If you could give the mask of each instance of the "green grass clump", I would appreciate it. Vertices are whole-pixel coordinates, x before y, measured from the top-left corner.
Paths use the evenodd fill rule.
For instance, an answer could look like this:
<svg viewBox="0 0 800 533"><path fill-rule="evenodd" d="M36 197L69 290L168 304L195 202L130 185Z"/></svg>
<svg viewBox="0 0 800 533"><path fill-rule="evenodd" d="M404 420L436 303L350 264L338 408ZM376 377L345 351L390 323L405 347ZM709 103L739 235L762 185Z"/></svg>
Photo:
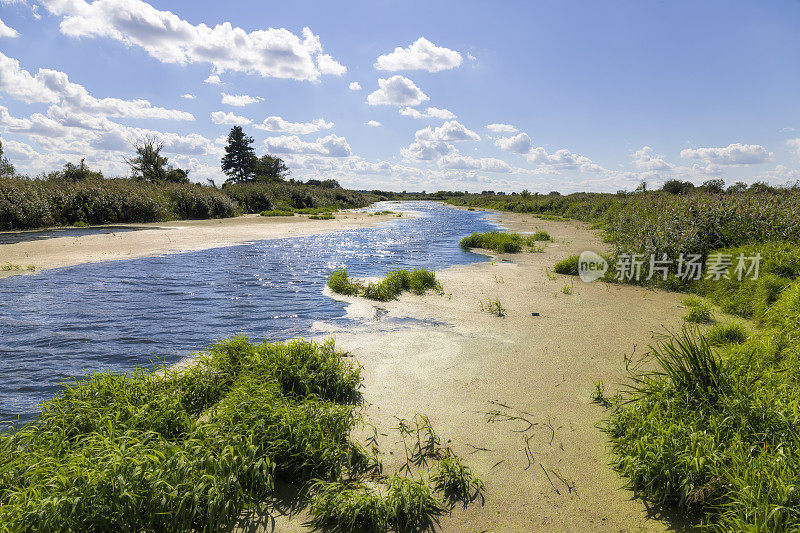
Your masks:
<svg viewBox="0 0 800 533"><path fill-rule="evenodd" d="M579 255L572 255L556 263L554 267L554 271L560 274L577 276L579 273Z"/></svg>
<svg viewBox="0 0 800 533"><path fill-rule="evenodd" d="M395 298L404 291L410 291L418 295L422 295L429 290L441 290L441 284L437 281L434 273L423 268L417 268L410 271L404 269L391 271L383 280L376 282L369 282L366 286L362 284L351 282L345 270L337 271L331 274L328 280L328 285L334 293L349 295L358 295L370 299L380 301L388 301Z"/></svg>
<svg viewBox="0 0 800 533"><path fill-rule="evenodd" d="M684 321L701 324L708 324L714 322L711 306L699 297L693 295L683 299L683 303L689 310L684 319Z"/></svg>
<svg viewBox="0 0 800 533"><path fill-rule="evenodd" d="M478 248L492 250L498 253L519 253L525 245L533 246L536 241L550 240L549 235L545 232L538 232L534 235L524 236L517 233L509 233L496 231L481 233L475 233L462 239L459 244L463 249Z"/></svg>
<svg viewBox="0 0 800 533"><path fill-rule="evenodd" d="M705 335L710 345L715 346L720 346L730 344L742 344L748 339L748 333L744 326L738 322L716 325L709 328Z"/></svg>
<svg viewBox="0 0 800 533"><path fill-rule="evenodd" d="M261 212L260 215L265 217L286 216L293 216L295 212L286 210L280 210L274 209L276 210L266 210Z"/></svg>
<svg viewBox="0 0 800 533"><path fill-rule="evenodd" d="M385 483L373 483L374 488L369 487L362 482L353 483L333 482L317 482L312 488L313 496L310 509L314 525L319 528L337 528L341 531L396 531L419 530L430 527L445 510L426 483L393 474Z"/></svg>
<svg viewBox="0 0 800 533"><path fill-rule="evenodd" d="M58 396L44 403L38 421L9 435L0 435L0 523L12 530L177 530L218 529L231 523L247 505L271 492L276 475L298 481L339 476L355 459L349 433L358 419L353 402L361 381L360 370L337 353L332 342L319 344L308 341L256 345L241 336L213 346L198 364L180 372L171 369L139 370L125 374L101 373L66 387Z"/></svg>
<svg viewBox="0 0 800 533"><path fill-rule="evenodd" d="M797 474L800 469L800 435L797 430L798 398L800 394L800 283L794 282L768 309L761 323L762 329L748 336L739 326L710 328L708 336L685 331L653 349L657 370L642 374L634 372L631 388L611 412L607 427L615 457L614 464L629 481L630 487L649 500L678 507L683 512L695 516L702 524L719 531L791 531L800 528L800 495L796 494Z"/></svg>
<svg viewBox="0 0 800 533"><path fill-rule="evenodd" d="M470 468L464 464L460 458L447 451L444 455L437 460L431 480L435 489L443 493L446 499L450 502L461 501L465 503L470 502L482 494L485 488L482 481L474 476Z"/></svg>
<svg viewBox="0 0 800 533"><path fill-rule="evenodd" d="M331 290L335 293L346 295L357 295L364 289L361 285L351 282L348 276L347 271L343 269L344 270L338 270L332 273L329 277L327 284Z"/></svg>
<svg viewBox="0 0 800 533"><path fill-rule="evenodd" d="M332 213L326 212L327 213L317 214L313 214L308 217L309 219L314 220L330 220L335 219L335 217Z"/></svg>
<svg viewBox="0 0 800 533"><path fill-rule="evenodd" d="M501 302L499 298L491 299L491 298L485 303L481 303L481 310L484 310L498 317L505 317L506 308L502 306Z"/></svg>

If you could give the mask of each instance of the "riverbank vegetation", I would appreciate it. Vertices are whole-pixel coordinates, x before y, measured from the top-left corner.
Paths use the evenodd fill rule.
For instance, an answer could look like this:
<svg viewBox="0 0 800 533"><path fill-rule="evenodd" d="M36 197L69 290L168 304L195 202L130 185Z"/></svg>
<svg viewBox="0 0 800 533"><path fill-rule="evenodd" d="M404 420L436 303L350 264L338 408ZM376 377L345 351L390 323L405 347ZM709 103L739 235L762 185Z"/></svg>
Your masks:
<svg viewBox="0 0 800 533"><path fill-rule="evenodd" d="M410 291L420 296L429 290L441 291L441 285L437 280L434 272L421 268L416 268L410 271L403 269L392 271L381 281L364 283L350 279L346 270L337 270L330 275L327 283L329 288L335 293L352 296L361 296L371 300L386 301L394 299L404 291Z"/></svg>
<svg viewBox="0 0 800 533"><path fill-rule="evenodd" d="M377 446L368 451L350 437L351 430L359 423L358 392L361 382L360 369L336 350L332 340L322 344L302 340L271 344L254 344L241 336L216 344L193 365L180 371L174 369L138 370L124 374L102 373L65 387L55 398L44 403L38 421L11 434L0 434L0 523L10 531L158 531L218 530L229 526L244 512L275 493L275 480L286 480L300 489L296 504L307 505L316 523L348 529L355 522L376 531L427 523L450 508L441 499L466 486L481 492L482 486L467 469L453 467L431 473L429 482L420 470L412 479L383 473ZM432 448L407 449L405 454L428 453L433 457L450 457L451 449L442 447L434 434ZM466 505L470 496L459 493Z"/></svg>
<svg viewBox="0 0 800 533"><path fill-rule="evenodd" d="M689 311L685 328L656 342L641 360L627 362L630 378L613 397L601 394L610 411L604 428L612 442L613 463L637 494L661 505L672 506L698 523L720 531L790 531L800 528L800 496L797 474L800 469L800 239L800 192L796 188L776 189L759 185L729 189L709 186L611 195L532 196L528 198L481 195L453 199L454 203L585 220L601 230L612 251L606 258L612 269L623 254L664 255L675 260L682 254L699 256L704 262L712 255L724 254L733 258L761 256L758 276L702 276L698 279L680 279L673 264L664 280L658 271L649 281L648 261L644 262L638 283L686 292ZM741 324L729 321L709 326L714 318L713 308L754 321L757 328L751 331ZM573 255L556 265L556 272L577 275L578 257Z"/></svg>
<svg viewBox="0 0 800 533"><path fill-rule="evenodd" d="M220 218L274 210L291 211L313 210L313 214L320 214L320 210L334 211L339 209L364 207L378 200L377 196L344 189L334 180L309 180L304 183L287 178L289 170L281 159L267 154L257 158L251 147L243 146L249 138L239 139L233 130L222 168L230 178L219 188L210 180L208 184L190 183L188 171L172 166L162 152L163 145L153 138L144 137L132 145L134 155L126 160L132 173L126 178L105 178L102 172L91 170L82 159L78 164L68 163L61 169L32 178L17 174L12 164L4 158L0 145L0 230L18 230L44 227L166 221L180 219L201 219Z"/></svg>
<svg viewBox="0 0 800 533"><path fill-rule="evenodd" d="M537 242L551 240L550 235L543 231L538 231L531 235L522 235L518 233L513 233L497 231L491 231L482 233L475 233L463 238L460 242L460 246L464 249L477 248L490 250L500 253L519 253L526 246L532 247L537 246Z"/></svg>

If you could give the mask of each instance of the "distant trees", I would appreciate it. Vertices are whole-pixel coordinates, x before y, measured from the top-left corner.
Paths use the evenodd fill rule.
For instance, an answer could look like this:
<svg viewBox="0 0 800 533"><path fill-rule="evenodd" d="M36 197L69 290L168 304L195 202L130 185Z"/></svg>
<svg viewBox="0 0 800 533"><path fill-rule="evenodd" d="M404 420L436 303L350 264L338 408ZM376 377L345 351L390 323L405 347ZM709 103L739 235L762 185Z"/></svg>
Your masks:
<svg viewBox="0 0 800 533"><path fill-rule="evenodd" d="M308 185L315 186L323 188L341 188L340 184L336 180L332 179L322 180L322 181L314 179L310 179L305 183Z"/></svg>
<svg viewBox="0 0 800 533"><path fill-rule="evenodd" d="M0 178L6 178L15 176L16 172L14 167L8 160L3 153L2 141L0 141Z"/></svg>
<svg viewBox="0 0 800 533"><path fill-rule="evenodd" d="M705 192L713 194L717 194L721 193L725 191L725 181L722 179L711 179L713 180L708 180L703 183L700 188Z"/></svg>
<svg viewBox="0 0 800 533"><path fill-rule="evenodd" d="M221 168L228 177L227 183L240 183L256 181L283 181L290 172L284 161L278 157L266 154L258 158L252 145L255 139L245 134L241 126L234 126L230 131L225 149L225 154L221 160Z"/></svg>
<svg viewBox="0 0 800 533"><path fill-rule="evenodd" d="M288 168L282 159L278 157L267 154L257 159L255 170L255 180L262 181L283 181L290 172Z"/></svg>
<svg viewBox="0 0 800 533"><path fill-rule="evenodd" d="M689 192L694 189L694 185L688 181L683 181L676 179L666 181L663 185L662 190L674 195L683 194Z"/></svg>
<svg viewBox="0 0 800 533"><path fill-rule="evenodd" d="M131 170L131 178L138 181L165 182L189 183L188 171L168 165L168 158L160 154L164 144L152 136L146 136L134 142L133 147L136 153L134 157L125 159Z"/></svg>
<svg viewBox="0 0 800 533"><path fill-rule="evenodd" d="M65 180L73 182L77 182L89 180L103 179L104 177L101 171L92 171L85 163L85 159L82 158L77 165L71 162L66 163L62 170L49 173L45 177L49 180Z"/></svg>

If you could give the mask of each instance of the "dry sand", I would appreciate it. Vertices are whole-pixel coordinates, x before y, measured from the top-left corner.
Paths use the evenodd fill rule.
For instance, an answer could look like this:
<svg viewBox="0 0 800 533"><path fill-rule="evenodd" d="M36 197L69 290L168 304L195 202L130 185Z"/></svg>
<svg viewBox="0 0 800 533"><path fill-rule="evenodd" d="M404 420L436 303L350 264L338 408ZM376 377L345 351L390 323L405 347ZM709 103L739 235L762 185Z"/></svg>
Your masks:
<svg viewBox="0 0 800 533"><path fill-rule="evenodd" d="M490 531L662 531L684 528L680 522L651 509L622 487L624 481L611 469L606 436L596 427L608 413L590 400L594 380L602 379L612 393L625 377L624 355L643 354L664 327L677 329L684 313L677 294L635 287L581 282L566 276L547 276L556 260L588 249L600 252L603 248L595 232L578 223L551 222L513 214L501 214L500 219L511 231L547 230L554 238L544 252L499 256L494 261L450 268L437 274L444 288L444 295L415 296L407 293L394 302L376 303L350 298L349 313L369 319L360 327L325 332L364 366L365 420L379 429L385 471L390 474L402 466L405 458L397 433L388 429L397 426L397 417L409 419L416 413L428 415L436 431L486 483L485 503L459 507L440 520L440 532ZM301 509L296 515L275 517L274 531L301 531L308 518ZM527 433L523 422L488 422L491 410L523 417L535 424ZM501 319L480 309L489 298L499 298L507 314ZM529 437L531 462L525 452L524 435ZM244 530L273 530L262 525ZM571 295L561 289L574 285Z"/></svg>
<svg viewBox="0 0 800 533"><path fill-rule="evenodd" d="M171 253L200 250L258 240L291 237L377 225L379 222L395 219L395 215L370 215L364 212L344 211L336 214L334 220L311 220L307 216L281 217L262 217L258 215L247 215L234 218L207 220L194 220L131 225L146 230L72 237L63 237L0 245L0 267L7 263L21 266L20 270L0 271L0 277L27 273L26 266L33 265L37 271L92 262L127 259Z"/></svg>

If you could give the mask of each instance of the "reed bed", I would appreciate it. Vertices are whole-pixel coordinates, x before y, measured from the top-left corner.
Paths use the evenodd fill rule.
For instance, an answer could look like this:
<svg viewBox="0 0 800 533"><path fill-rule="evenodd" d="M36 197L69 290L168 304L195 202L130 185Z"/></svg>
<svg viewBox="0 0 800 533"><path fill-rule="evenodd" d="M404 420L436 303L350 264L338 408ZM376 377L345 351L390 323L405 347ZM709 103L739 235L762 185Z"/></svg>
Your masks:
<svg viewBox="0 0 800 533"><path fill-rule="evenodd" d="M269 210L280 210L318 214L342 208L365 207L377 198L354 191L323 188L293 183L245 184L226 186L221 189L198 184L154 183L122 179L97 179L75 182L63 180L29 179L0 179L0 230L16 230L42 227L137 222L155 222L178 219L204 219L230 217L245 213L256 213Z"/></svg>

